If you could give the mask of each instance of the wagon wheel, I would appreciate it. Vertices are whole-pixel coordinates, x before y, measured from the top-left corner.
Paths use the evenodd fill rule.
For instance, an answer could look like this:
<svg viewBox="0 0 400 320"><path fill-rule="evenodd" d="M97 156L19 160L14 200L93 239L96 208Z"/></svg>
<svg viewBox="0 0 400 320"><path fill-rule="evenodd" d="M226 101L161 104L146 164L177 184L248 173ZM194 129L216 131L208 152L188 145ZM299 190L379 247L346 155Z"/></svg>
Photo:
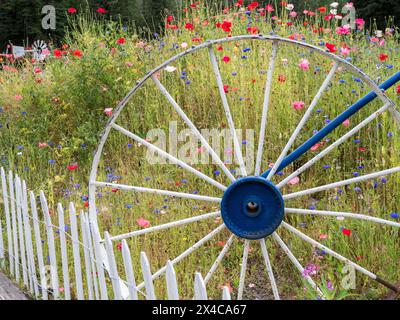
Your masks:
<svg viewBox="0 0 400 320"><path fill-rule="evenodd" d="M194 225L200 222L221 217L220 224L171 261L176 264L200 248L219 233L226 232L228 236L217 258L210 262L209 271L205 277L205 284L210 280L230 250L239 243L243 243L242 258L235 262L241 265L238 280L237 299L243 298L250 246L260 250L260 256L275 299L280 299L279 281L275 281L275 272L279 266L273 265L268 247L273 243L284 252L289 260L308 283L317 293L320 298L324 298L324 294L307 271L299 258L289 244L283 240L283 234L303 241L311 248L315 248L353 268L361 274L393 290L398 290L392 284L373 272L366 269L354 258L346 257L323 244L323 240L317 241L293 225L299 218L312 215L315 220L334 217L380 225L395 229L400 227L400 223L353 211L321 210L291 207L291 200L364 182L392 175L396 176L400 170L400 166L359 175L353 178L336 181L327 181L312 188L291 192L286 187L300 175L314 165L321 162L324 157L355 135L363 128L389 110L391 115L398 116L392 101L383 92L400 79L400 73L379 87L365 74L346 60L313 45L274 36L248 35L209 41L189 49L175 56L148 73L129 93L120 104L110 119L103 133L94 158L90 179L89 204L91 220L96 226L98 214L102 214L101 208L95 206L98 190L111 189L134 193L140 199L141 195L150 194L154 197L173 197L179 199L189 199L203 203L221 203L218 211L200 215L192 214L189 218L175 220L171 217L170 222L110 237L114 241L151 234L162 230L168 232L185 225ZM247 171L230 106L224 86L223 76L220 68L222 63L217 60L216 47L231 42L238 44L249 40L263 43L271 49L262 107L261 120L254 172ZM271 94L279 50L294 46L311 52L331 61L331 69L294 130L288 127L290 138L267 170L263 173L262 168L269 166L265 159L264 151L270 143L266 137L269 113L273 107ZM165 87L159 77L159 73L172 64L201 50L208 52L215 82L219 93L226 120L234 145L233 151L239 165L237 174L230 170L187 114ZM208 153L226 180L222 183L156 146L118 123L125 120L123 110L133 96L148 82L158 89L170 105L164 107L175 111L201 143L202 148ZM129 138L174 164L174 170L186 171L195 176L213 190L211 194L202 195L116 183L99 179L99 168L110 133L114 131ZM338 70L349 72L360 79L372 92L343 112L290 153L302 131L311 117L321 97L329 87ZM310 149L328 136L340 125L377 97L384 104L321 151L311 153L310 159L299 163L293 168L293 163L310 153ZM276 174L290 166L294 171L282 177ZM162 268L153 274L154 279L163 275L167 268ZM142 289L145 284L140 284L137 289ZM198 238L198 234L193 234L193 238ZM143 164L143 158L137 161ZM396 188L394 198L399 190Z"/></svg>

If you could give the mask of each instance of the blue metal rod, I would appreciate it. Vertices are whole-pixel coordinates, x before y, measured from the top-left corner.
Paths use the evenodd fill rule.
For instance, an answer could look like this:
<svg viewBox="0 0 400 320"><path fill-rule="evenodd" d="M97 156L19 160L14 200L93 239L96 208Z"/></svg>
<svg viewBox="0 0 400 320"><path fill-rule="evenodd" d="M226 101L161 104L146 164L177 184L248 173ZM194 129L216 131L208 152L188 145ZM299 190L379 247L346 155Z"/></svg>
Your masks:
<svg viewBox="0 0 400 320"><path fill-rule="evenodd" d="M347 119L348 119L377 97L376 93L372 91L365 96L359 100L327 125L312 137L304 143L294 151L282 160L282 162L277 171L277 172L281 171L304 154L313 146L322 140ZM386 91L387 90L398 82L400 81L400 72L398 72L390 78L379 86L379 88ZM270 169L263 173L262 177L266 178L268 175L271 169Z"/></svg>

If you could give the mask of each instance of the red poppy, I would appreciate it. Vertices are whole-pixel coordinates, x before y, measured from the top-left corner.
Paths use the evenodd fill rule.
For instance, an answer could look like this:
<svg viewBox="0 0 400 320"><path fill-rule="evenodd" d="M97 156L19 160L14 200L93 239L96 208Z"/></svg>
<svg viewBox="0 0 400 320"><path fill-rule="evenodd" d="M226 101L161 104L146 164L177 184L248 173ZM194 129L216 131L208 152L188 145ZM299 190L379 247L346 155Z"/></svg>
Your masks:
<svg viewBox="0 0 400 320"><path fill-rule="evenodd" d="M326 7L321 7L317 9L320 13L325 13L327 11Z"/></svg>
<svg viewBox="0 0 400 320"><path fill-rule="evenodd" d="M379 57L380 61L385 61L388 57L388 55L384 54L379 54Z"/></svg>
<svg viewBox="0 0 400 320"><path fill-rule="evenodd" d="M360 147L359 150L361 152L365 152L366 150L366 148L364 147Z"/></svg>
<svg viewBox="0 0 400 320"><path fill-rule="evenodd" d="M223 47L221 46L217 46L217 51L223 51Z"/></svg>
<svg viewBox="0 0 400 320"><path fill-rule="evenodd" d="M117 245L117 249L120 251L122 251L122 243L118 243Z"/></svg>
<svg viewBox="0 0 400 320"><path fill-rule="evenodd" d="M126 39L122 37L123 38L118 39L117 42L118 44L122 45L126 43Z"/></svg>
<svg viewBox="0 0 400 320"><path fill-rule="evenodd" d="M286 81L286 79L285 75L281 74L278 76L278 81L282 83Z"/></svg>
<svg viewBox="0 0 400 320"><path fill-rule="evenodd" d="M252 34L257 34L258 32L258 28L256 27L251 27L247 28L247 31Z"/></svg>
<svg viewBox="0 0 400 320"><path fill-rule="evenodd" d="M398 95L399 93L400 95L400 85L396 87L398 88L396 90Z"/></svg>
<svg viewBox="0 0 400 320"><path fill-rule="evenodd" d="M231 60L230 57L226 56L225 56L221 59L226 63L227 63Z"/></svg>
<svg viewBox="0 0 400 320"><path fill-rule="evenodd" d="M84 205L87 209L89 206L89 201L86 201L84 204Z"/></svg>
<svg viewBox="0 0 400 320"><path fill-rule="evenodd" d="M252 3L248 5L248 10L252 11L254 9L258 7L259 7L259 3L255 1L253 2Z"/></svg>
<svg viewBox="0 0 400 320"><path fill-rule="evenodd" d="M191 30L194 30L194 28L193 24L189 23L186 23L185 28L185 29L193 31Z"/></svg>
<svg viewBox="0 0 400 320"><path fill-rule="evenodd" d="M236 4L234 5L238 7L239 7L243 4L243 0L238 0Z"/></svg>
<svg viewBox="0 0 400 320"><path fill-rule="evenodd" d="M80 50L76 50L73 52L73 56L80 58L82 57L82 52Z"/></svg>
<svg viewBox="0 0 400 320"><path fill-rule="evenodd" d="M75 165L71 165L67 166L67 168L69 171L73 171L77 170L79 166L77 164Z"/></svg>
<svg viewBox="0 0 400 320"><path fill-rule="evenodd" d="M68 8L68 13L71 13L72 14L77 12L76 8L72 7Z"/></svg>
<svg viewBox="0 0 400 320"><path fill-rule="evenodd" d="M349 229L345 229L345 227L342 231L343 234L347 236L350 236L351 234L351 230Z"/></svg>
<svg viewBox="0 0 400 320"><path fill-rule="evenodd" d="M221 26L222 29L226 32L231 32L232 23L229 21L224 21Z"/></svg>
<svg viewBox="0 0 400 320"><path fill-rule="evenodd" d="M177 25L173 25L167 24L166 27L168 29L177 30L178 28L178 26Z"/></svg>
<svg viewBox="0 0 400 320"><path fill-rule="evenodd" d="M224 92L227 93L229 92L230 86L228 85L224 85Z"/></svg>
<svg viewBox="0 0 400 320"><path fill-rule="evenodd" d="M338 51L337 50L334 44L326 43L326 47L327 47L330 53L334 53Z"/></svg>
<svg viewBox="0 0 400 320"><path fill-rule="evenodd" d="M174 19L175 18L171 15L167 16L167 23L169 23L173 21Z"/></svg>
<svg viewBox="0 0 400 320"><path fill-rule="evenodd" d="M106 14L107 11L103 8L98 8L96 12L102 14Z"/></svg>
<svg viewBox="0 0 400 320"><path fill-rule="evenodd" d="M113 193L116 193L120 190L116 188L115 188L111 190Z"/></svg>
<svg viewBox="0 0 400 320"><path fill-rule="evenodd" d="M201 42L202 41L201 38L192 38L192 42Z"/></svg>
<svg viewBox="0 0 400 320"><path fill-rule="evenodd" d="M58 58L62 56L62 54L63 54L61 50L55 49L53 53L54 53L54 56Z"/></svg>

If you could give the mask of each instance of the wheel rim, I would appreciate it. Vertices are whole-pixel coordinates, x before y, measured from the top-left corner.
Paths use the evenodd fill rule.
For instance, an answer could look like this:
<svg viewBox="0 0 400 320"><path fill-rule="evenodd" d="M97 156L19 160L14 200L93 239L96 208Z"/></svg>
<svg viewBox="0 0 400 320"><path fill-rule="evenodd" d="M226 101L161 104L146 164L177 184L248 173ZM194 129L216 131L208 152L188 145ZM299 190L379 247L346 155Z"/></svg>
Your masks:
<svg viewBox="0 0 400 320"><path fill-rule="evenodd" d="M89 210L92 223L97 229L96 194L97 188L109 187L126 190L212 202L221 203L221 210L117 236L111 237L112 242L174 227L221 216L224 223L201 239L194 245L173 260L172 264L176 264L226 228L232 232L213 265L205 277L205 284L209 281L234 241L235 236L245 239L237 298L242 300L250 245L250 240L258 240L273 294L275 299L280 299L279 293L266 244L264 238L271 236L302 275L305 269L276 231L279 226L308 243L327 252L337 259L350 265L363 274L393 289L393 285L357 264L309 237L283 220L283 215L308 215L346 217L399 227L398 223L382 219L349 212L330 211L289 208L285 205L286 201L302 196L400 172L400 167L395 167L390 169L305 190L281 195L280 189L341 144L347 140L385 111L394 108L394 104L367 75L346 61L314 46L291 40L270 36L241 36L211 41L190 49L170 59L146 75L129 93L120 104L108 123L102 136L94 158L90 179L89 196ZM243 40L258 40L272 42L272 52L266 79L265 94L259 136L259 141L265 141L265 128L267 124L272 82L276 57L279 43L296 45L316 52L334 61L333 66L288 142L271 168L262 174L264 143L258 143L256 164L253 177L248 176L238 138L235 133L235 127L224 89L224 85L214 50L217 44ZM365 119L332 144L291 174L275 185L270 181L281 168L290 149L326 89L340 66L344 66L363 79L385 105ZM237 180L202 136L196 127L157 78L155 74L173 62L185 56L202 49L208 49L228 124L233 138L235 156L238 160L242 179ZM197 135L203 145L231 182L228 187L211 178L175 157L159 149L140 137L118 125L116 121L132 96L148 80L152 80L183 120ZM97 172L104 146L112 128L137 142L154 151L215 187L223 192L221 197L188 194L164 190L131 186L97 181ZM266 197L276 198L263 203L260 192L239 192L243 195L239 200L232 190L237 190L238 186L248 183L247 187L262 180L264 185ZM305 279L323 298L323 293L309 275L305 275ZM251 220L265 223L258 228L247 226L245 222ZM165 274L166 268L162 268L153 274L153 279ZM266 209L274 205L270 218L266 219ZM232 221L235 212L240 212L240 217L236 221ZM139 290L145 287L143 283L138 286Z"/></svg>

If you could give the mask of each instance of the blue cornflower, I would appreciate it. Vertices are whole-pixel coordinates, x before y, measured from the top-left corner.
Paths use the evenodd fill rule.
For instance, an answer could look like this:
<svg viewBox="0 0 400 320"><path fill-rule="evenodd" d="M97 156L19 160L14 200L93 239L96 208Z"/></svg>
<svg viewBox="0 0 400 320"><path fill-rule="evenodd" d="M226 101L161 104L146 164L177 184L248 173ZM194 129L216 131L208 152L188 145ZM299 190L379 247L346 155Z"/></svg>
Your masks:
<svg viewBox="0 0 400 320"><path fill-rule="evenodd" d="M391 218L396 219L400 218L399 217L399 214L394 212L390 214Z"/></svg>

